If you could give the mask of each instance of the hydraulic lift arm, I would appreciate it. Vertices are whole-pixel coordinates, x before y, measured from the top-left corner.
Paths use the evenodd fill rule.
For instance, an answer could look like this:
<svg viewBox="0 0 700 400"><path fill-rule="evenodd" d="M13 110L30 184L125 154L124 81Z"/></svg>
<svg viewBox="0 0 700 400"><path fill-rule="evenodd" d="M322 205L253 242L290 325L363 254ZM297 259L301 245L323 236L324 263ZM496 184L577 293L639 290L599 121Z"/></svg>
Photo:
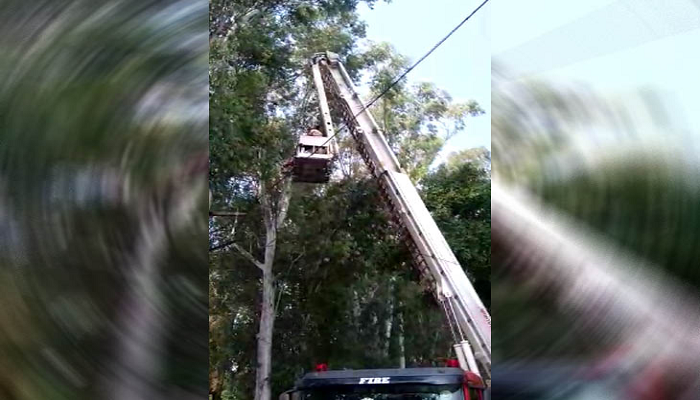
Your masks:
<svg viewBox="0 0 700 400"><path fill-rule="evenodd" d="M406 237L415 263L422 275L431 285L438 300L444 308L457 342L454 346L461 367L465 370L480 375L486 382L490 381L491 367L491 317L419 195L416 188L402 168L382 132L354 89L351 79L337 55L328 52L316 54L311 61L312 72L319 96L322 124L328 141L332 140L334 129L329 110L336 112L355 140L359 151L368 168L379 184L381 192L394 220Z"/></svg>

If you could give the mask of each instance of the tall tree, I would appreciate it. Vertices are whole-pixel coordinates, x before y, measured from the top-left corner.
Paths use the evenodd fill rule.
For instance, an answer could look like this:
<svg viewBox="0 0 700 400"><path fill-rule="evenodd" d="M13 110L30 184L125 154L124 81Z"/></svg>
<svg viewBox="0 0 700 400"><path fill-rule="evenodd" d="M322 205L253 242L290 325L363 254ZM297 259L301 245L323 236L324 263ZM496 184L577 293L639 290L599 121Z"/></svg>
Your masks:
<svg viewBox="0 0 700 400"><path fill-rule="evenodd" d="M275 275L273 270L279 231L283 226L291 193L289 180L279 172L286 157L290 157L293 137L310 123L304 108L296 106L305 102L307 86L297 81L308 73L304 67L307 58L315 51L330 50L349 58L350 64L356 38L364 34L364 25L358 21L355 11L358 2L332 0L319 2L277 1L258 2L236 1L218 1L211 3L210 20L211 70L210 74L212 115L210 137L212 149L212 181L215 205L232 206L235 198L246 198L248 206L259 207L265 231L255 239L257 251L262 252L262 262L250 251L243 248L240 237L233 237L233 248L261 270L261 302L257 352L255 400L269 400L272 341L275 312ZM256 236L251 229L246 234Z"/></svg>

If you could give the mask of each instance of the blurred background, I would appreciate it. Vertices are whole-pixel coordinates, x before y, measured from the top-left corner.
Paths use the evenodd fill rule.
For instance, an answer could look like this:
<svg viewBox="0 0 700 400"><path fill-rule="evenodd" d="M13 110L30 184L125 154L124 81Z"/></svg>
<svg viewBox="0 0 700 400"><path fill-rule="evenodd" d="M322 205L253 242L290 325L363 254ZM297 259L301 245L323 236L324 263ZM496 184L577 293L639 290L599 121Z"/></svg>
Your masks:
<svg viewBox="0 0 700 400"><path fill-rule="evenodd" d="M700 307L697 296L700 285L700 186L698 97L700 82L696 77L700 61L690 50L700 45L700 3L691 1L642 1L604 0L574 3L540 0L526 3L506 0L493 3L492 66L492 133L494 185L504 190L493 190L493 244L492 307L495 317L494 398L677 399L699 398L697 337Z"/></svg>
<svg viewBox="0 0 700 400"><path fill-rule="evenodd" d="M204 1L2 1L0 8L0 282L0 399L191 399L204 397L208 353L210 391L222 398L250 398L255 375L254 352L260 277L241 252L228 246L235 242L260 255L261 211L254 197L257 184L276 182L278 168L293 147L295 135L312 120L307 90L299 79L307 54L320 48L340 52L364 94L376 93L425 48L400 44L401 27L430 41L444 33L445 15L431 12L453 8L406 6L397 18L400 2L269 2L271 14L261 13L257 2ZM699 398L698 365L700 188L698 103L700 60L692 54L700 42L698 2L689 0L594 0L583 2L498 0L486 7L494 26L485 37L486 24L454 43L460 44L395 88L374 109L461 262L471 265L471 277L496 319L494 398L631 399ZM450 352L443 318L405 267L409 257L376 208L377 194L342 133L338 179L325 189L296 188L278 251L279 311L272 383L275 395L317 361L345 367L438 365ZM204 248L209 133L215 145L209 177L215 207L248 215L245 219L209 219L209 263ZM482 66L464 53L483 52L488 42L493 52L490 102L480 83ZM489 243L491 178L500 189L492 201L500 207ZM484 144L483 116L491 116L492 145ZM209 98L214 100L212 129L207 133Z"/></svg>
<svg viewBox="0 0 700 400"><path fill-rule="evenodd" d="M0 2L0 267L0 399L202 399L206 385L207 325L205 217L207 202L208 124L206 1L6 1Z"/></svg>

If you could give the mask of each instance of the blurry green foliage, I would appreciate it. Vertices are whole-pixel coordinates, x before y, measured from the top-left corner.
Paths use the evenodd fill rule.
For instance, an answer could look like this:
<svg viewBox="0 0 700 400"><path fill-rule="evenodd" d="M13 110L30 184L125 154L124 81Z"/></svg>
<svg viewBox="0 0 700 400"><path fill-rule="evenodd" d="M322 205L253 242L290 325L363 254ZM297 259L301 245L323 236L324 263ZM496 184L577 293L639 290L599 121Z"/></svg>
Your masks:
<svg viewBox="0 0 700 400"><path fill-rule="evenodd" d="M201 163L207 148L203 76L207 66L203 16L206 3L194 2L166 4L154 1L90 2L86 1L20 2L11 0L0 5L0 47L4 56L0 58L0 208L2 231L12 232L11 240L2 242L2 302L9 311L0 325L9 327L0 333L0 397L11 399L64 399L103 398L123 326L119 326L118 316L128 289L126 278L131 274L146 210L152 209L155 219L178 214L171 209L183 192L194 192L204 200L203 174L186 169L193 159ZM166 222L170 240L157 262L162 274L154 285L168 319L163 353L158 355L166 367L156 383L161 388L200 392L207 377L203 368L192 367L204 363L207 295L202 290L206 255L202 248L204 204L196 203L200 221L175 218Z"/></svg>
<svg viewBox="0 0 700 400"><path fill-rule="evenodd" d="M650 91L635 92L618 95L600 95L580 86L556 87L545 82L523 82L499 87L492 95L494 114L492 125L496 172L503 181L525 186L550 206L573 218L582 228L593 232L665 273L677 278L692 289L700 287L700 275L695 267L700 256L696 232L700 229L699 174L692 152L680 151L697 147L695 135L678 135L673 125L673 111ZM493 264L496 272L493 282L497 333L494 351L495 360L559 357L585 357L608 352L609 348L596 337L577 328L577 316L564 314L555 307L556 299L546 297L530 288L519 287L521 277L510 270L517 262L510 250L495 245Z"/></svg>

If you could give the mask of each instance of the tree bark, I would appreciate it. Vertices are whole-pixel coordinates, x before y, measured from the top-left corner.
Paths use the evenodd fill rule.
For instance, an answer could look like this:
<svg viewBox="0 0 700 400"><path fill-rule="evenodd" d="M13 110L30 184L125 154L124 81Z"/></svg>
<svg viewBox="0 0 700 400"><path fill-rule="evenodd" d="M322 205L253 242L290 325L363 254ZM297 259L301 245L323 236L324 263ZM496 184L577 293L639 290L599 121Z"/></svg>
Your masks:
<svg viewBox="0 0 700 400"><path fill-rule="evenodd" d="M221 400L222 396L223 386L222 372L217 368L209 373L209 392L210 400Z"/></svg>
<svg viewBox="0 0 700 400"><path fill-rule="evenodd" d="M261 311L259 331L257 339L257 360L255 400L271 400L270 376L271 370L271 357L272 337L274 325L274 302L275 292L271 268L271 264L265 263L266 268L263 272L263 289Z"/></svg>
<svg viewBox="0 0 700 400"><path fill-rule="evenodd" d="M387 316L384 322L384 335L383 352L384 358L388 360L389 356L389 352L391 343L391 337L393 322L394 311L393 286L392 278L389 283L389 294L387 302Z"/></svg>
<svg viewBox="0 0 700 400"><path fill-rule="evenodd" d="M403 312L399 311L397 314L397 320L398 328L397 326L398 336L398 340L399 364L399 368L406 368L405 346L404 341L404 329ZM399 303L399 309L401 309L401 303Z"/></svg>
<svg viewBox="0 0 700 400"><path fill-rule="evenodd" d="M357 289L355 289L354 291L353 289L352 306L352 312L353 322L356 327L359 327L360 325L361 307L359 295L357 291Z"/></svg>

